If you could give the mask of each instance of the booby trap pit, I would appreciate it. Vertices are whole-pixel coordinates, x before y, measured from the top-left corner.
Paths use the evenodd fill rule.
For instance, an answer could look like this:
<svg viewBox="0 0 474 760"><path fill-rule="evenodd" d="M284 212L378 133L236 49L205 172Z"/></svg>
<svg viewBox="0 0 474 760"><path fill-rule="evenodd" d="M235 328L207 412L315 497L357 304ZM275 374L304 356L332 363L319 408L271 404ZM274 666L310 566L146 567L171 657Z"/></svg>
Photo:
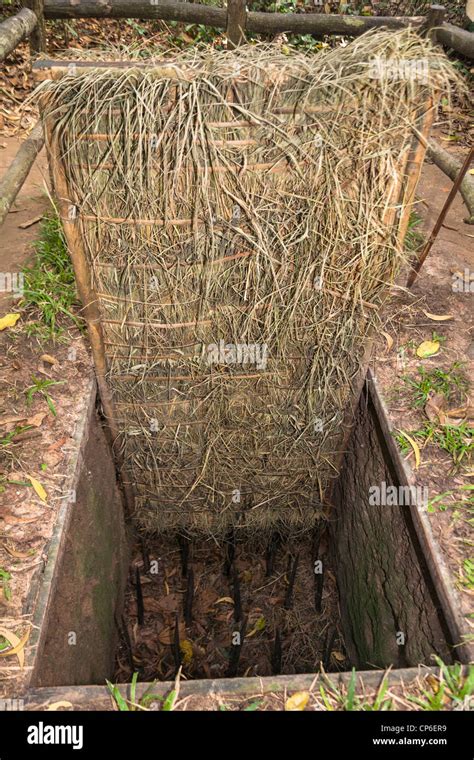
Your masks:
<svg viewBox="0 0 474 760"><path fill-rule="evenodd" d="M444 55L427 40L405 31L364 35L349 45L308 57L256 45L225 53L214 51L137 64L89 61L39 63L48 78L39 91L52 177L88 329L105 426L133 534L130 580L122 611L123 558L106 537L109 528L118 548L126 545L119 519L106 512L91 518L106 545L113 597L97 580L95 601L106 595L102 643L121 635L116 658L109 646L106 676L127 681L137 669L143 679L169 679L181 667L186 677L207 678L339 670L350 667L406 666L427 662L434 651L449 662L455 626L442 613L420 537L421 525L416 505L387 512L367 505L370 484L396 481L392 455L384 453L368 395L360 402L373 336L381 322L380 311L407 256L403 243L428 134L440 96L447 97L458 77ZM37 683L54 683L52 661L37 670ZM362 465L356 435L370 446L371 458Z"/></svg>

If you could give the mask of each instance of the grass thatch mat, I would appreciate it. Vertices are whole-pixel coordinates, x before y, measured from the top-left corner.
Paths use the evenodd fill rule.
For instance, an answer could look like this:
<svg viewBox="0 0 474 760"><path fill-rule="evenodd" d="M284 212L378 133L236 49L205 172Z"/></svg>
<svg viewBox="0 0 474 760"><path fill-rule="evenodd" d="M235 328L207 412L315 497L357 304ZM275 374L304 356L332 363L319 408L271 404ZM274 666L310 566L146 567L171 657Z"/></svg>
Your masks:
<svg viewBox="0 0 474 760"><path fill-rule="evenodd" d="M92 300L99 304L102 335L94 343L96 364L105 354L107 379L113 403L107 411L124 463L123 476L134 488L137 520L143 529L181 531L193 536L225 536L231 527L251 533L278 529L295 534L311 527L320 516L329 485L337 473L345 408L369 338L379 320L378 312L404 256L397 233L414 167L407 160L414 130L439 96L447 96L456 76L442 51L409 31L366 34L347 46L309 57L271 47L246 46L230 54L211 50L148 68L74 70L42 87L50 150L59 158L67 180L67 195L58 191L77 275L83 281L80 246L84 245Z"/></svg>

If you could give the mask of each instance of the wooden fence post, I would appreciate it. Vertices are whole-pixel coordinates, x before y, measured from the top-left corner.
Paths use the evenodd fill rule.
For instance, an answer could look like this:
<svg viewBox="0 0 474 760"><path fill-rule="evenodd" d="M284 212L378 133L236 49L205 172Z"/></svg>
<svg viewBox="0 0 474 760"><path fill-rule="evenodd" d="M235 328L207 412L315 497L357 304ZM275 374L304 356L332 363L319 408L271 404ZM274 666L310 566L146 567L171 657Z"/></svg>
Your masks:
<svg viewBox="0 0 474 760"><path fill-rule="evenodd" d="M445 7L442 5L432 4L429 8L426 18L426 22L424 26L424 30L427 36L434 42L436 41L436 29L443 25L445 18Z"/></svg>
<svg viewBox="0 0 474 760"><path fill-rule="evenodd" d="M246 0L227 0L227 24L226 33L229 49L232 49L244 43L245 43L246 11Z"/></svg>
<svg viewBox="0 0 474 760"><path fill-rule="evenodd" d="M30 47L31 53L46 52L46 35L44 9L44 0L23 0L23 5L31 9L37 15L38 22L30 37Z"/></svg>

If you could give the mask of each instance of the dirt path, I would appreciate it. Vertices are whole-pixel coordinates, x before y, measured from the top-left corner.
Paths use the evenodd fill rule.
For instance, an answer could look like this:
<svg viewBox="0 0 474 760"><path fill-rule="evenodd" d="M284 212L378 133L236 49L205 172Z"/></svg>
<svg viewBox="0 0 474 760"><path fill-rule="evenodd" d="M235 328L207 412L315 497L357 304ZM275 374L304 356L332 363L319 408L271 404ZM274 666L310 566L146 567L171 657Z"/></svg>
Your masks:
<svg viewBox="0 0 474 760"><path fill-rule="evenodd" d="M19 272L28 261L31 256L32 248L31 244L37 238L39 226L37 222L23 229L19 226L38 218L50 208L50 202L47 196L48 169L45 150L43 149L37 159L1 229L0 238L0 272L13 274ZM0 176L4 175L14 158L22 141L14 137L2 137L0 141ZM0 312L8 309L12 302L12 294L0 292Z"/></svg>

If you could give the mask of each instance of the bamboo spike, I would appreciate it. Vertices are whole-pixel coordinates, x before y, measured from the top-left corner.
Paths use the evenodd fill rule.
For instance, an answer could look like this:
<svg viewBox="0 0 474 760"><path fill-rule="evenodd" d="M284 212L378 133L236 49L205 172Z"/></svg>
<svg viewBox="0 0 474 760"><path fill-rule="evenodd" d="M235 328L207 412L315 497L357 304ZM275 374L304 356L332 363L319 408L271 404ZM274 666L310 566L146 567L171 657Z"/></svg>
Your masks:
<svg viewBox="0 0 474 760"><path fill-rule="evenodd" d="M333 628L330 634L327 630L325 641L323 659L323 665L324 671L328 672L330 668L331 662L331 656L337 632L336 628Z"/></svg>
<svg viewBox="0 0 474 760"><path fill-rule="evenodd" d="M282 644L281 639L280 630L281 629L277 628L274 641L272 652L271 661L272 671L272 675L280 675L282 666Z"/></svg>
<svg viewBox="0 0 474 760"><path fill-rule="evenodd" d="M232 528L229 532L224 544L224 572L227 577L230 577L231 570L234 562L235 554L235 536L234 531Z"/></svg>
<svg viewBox="0 0 474 760"><path fill-rule="evenodd" d="M177 673L180 668L182 663L182 659L180 645L179 622L179 617L177 612L175 618L175 623L172 648L173 652L173 656L176 670Z"/></svg>
<svg viewBox="0 0 474 760"><path fill-rule="evenodd" d="M185 624L189 629L192 625L194 592L194 571L192 565L189 568L187 579L187 585L185 594L184 605L184 614Z"/></svg>
<svg viewBox="0 0 474 760"><path fill-rule="evenodd" d="M281 540L280 536L278 532L273 532L268 545L266 555L266 577L270 577L274 571L274 564L277 550L280 544Z"/></svg>
<svg viewBox="0 0 474 760"><path fill-rule="evenodd" d="M120 635L124 643L131 672L133 674L136 670L131 641L126 621L122 614L121 620L115 619L116 625Z"/></svg>
<svg viewBox="0 0 474 760"><path fill-rule="evenodd" d="M293 602L293 594L296 576L299 560L299 552L294 559L289 576L288 588L286 594L284 604L284 608L288 610L291 609Z"/></svg>
<svg viewBox="0 0 474 760"><path fill-rule="evenodd" d="M241 597L240 581L238 571L236 567L235 560L233 566L233 590L234 612L234 618L235 622L239 622L243 619L243 615Z"/></svg>
<svg viewBox="0 0 474 760"><path fill-rule="evenodd" d="M137 613L137 617L138 625L144 625L144 609L142 588L141 583L140 572L138 566L135 569L135 583L136 595Z"/></svg>
<svg viewBox="0 0 474 760"><path fill-rule="evenodd" d="M178 535L178 541L180 550L181 562L181 567L182 577L186 579L188 571L189 551L189 541L186 537L182 535Z"/></svg>
<svg viewBox="0 0 474 760"><path fill-rule="evenodd" d="M226 677L233 678L237 676L240 659L247 628L247 618L244 618L241 624L239 632L239 644L231 644L231 649L228 668L226 673Z"/></svg>
<svg viewBox="0 0 474 760"><path fill-rule="evenodd" d="M315 609L318 614L320 614L322 610L322 597L324 585L325 563L322 563L322 573L315 573Z"/></svg>
<svg viewBox="0 0 474 760"><path fill-rule="evenodd" d="M140 536L140 543L141 551L143 562L144 571L147 575L150 570L150 560L148 548L144 536ZM132 485L128 481L124 481L124 485L126 483Z"/></svg>

